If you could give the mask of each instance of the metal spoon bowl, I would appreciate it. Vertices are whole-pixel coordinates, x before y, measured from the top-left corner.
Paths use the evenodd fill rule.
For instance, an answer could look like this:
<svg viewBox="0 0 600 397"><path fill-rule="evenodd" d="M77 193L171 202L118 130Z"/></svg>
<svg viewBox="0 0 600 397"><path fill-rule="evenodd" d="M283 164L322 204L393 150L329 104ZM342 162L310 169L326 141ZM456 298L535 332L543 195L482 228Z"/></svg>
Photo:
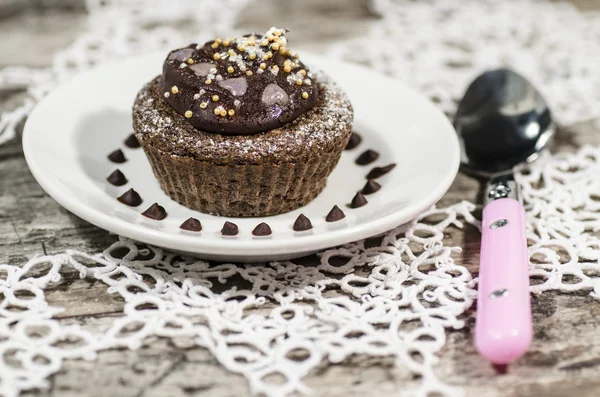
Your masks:
<svg viewBox="0 0 600 397"><path fill-rule="evenodd" d="M489 177L512 171L516 166L533 161L538 158L540 152L547 148L555 131L549 108L535 87L520 75L508 69L499 69L486 72L472 82L459 105L454 123L461 145L461 166L466 173Z"/></svg>

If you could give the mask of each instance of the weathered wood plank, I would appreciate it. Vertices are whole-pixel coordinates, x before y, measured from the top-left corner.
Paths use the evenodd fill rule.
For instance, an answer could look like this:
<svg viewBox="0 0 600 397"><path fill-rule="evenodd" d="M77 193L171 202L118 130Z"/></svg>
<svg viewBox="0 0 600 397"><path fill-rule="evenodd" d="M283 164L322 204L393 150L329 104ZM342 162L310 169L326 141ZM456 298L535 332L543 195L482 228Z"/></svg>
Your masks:
<svg viewBox="0 0 600 397"><path fill-rule="evenodd" d="M27 12L19 14L15 17L0 20L0 43L0 67L11 65L25 65L33 67L42 67L50 64L55 53L72 43L84 27L85 16L81 13L60 11L55 9L50 9L45 11Z"/></svg>
<svg viewBox="0 0 600 397"><path fill-rule="evenodd" d="M567 295L545 294L533 299L535 338L531 351L521 360L510 367L508 374L499 377L490 365L485 365L475 352L472 343L473 312L467 318L468 326L463 330L450 332L447 344L440 355L440 362L436 369L440 377L455 385L465 387L469 396L494 397L500 396L515 397L563 397L577 391L578 396L595 397L600 383L597 376L600 365L600 336L597 332L600 322L600 308L595 300L584 294ZM104 396L108 395L158 397L167 396L229 396L248 395L246 380L239 375L231 374L222 368L208 351L183 342L175 343L153 337L137 351L115 350L100 353L98 359L92 362L66 361L62 370L54 377L52 390L42 393L27 393L26 396ZM354 396L375 395L384 397L398 396L399 391L414 390L420 381L405 368L394 366L392 359L358 356L342 364L334 365L323 363L306 378L306 384L315 392L315 396ZM66 323L77 323L94 332L110 326L113 317L78 317L62 321Z"/></svg>
<svg viewBox="0 0 600 397"><path fill-rule="evenodd" d="M44 192L33 178L26 165L20 149L20 143L16 140L3 146L0 152L0 218L1 224L0 229L6 233L0 233L0 263L7 263L23 262L28 258L40 253L59 253L68 248L89 251L97 251L105 248L107 244L115 240L108 232L101 230L66 211Z"/></svg>
<svg viewBox="0 0 600 397"><path fill-rule="evenodd" d="M248 395L247 380L241 376L226 371L207 350L191 345L176 345L164 339L153 338L146 344L136 351L124 350L116 350L101 352L96 360L91 362L81 361L66 361L61 371L54 376L51 390L27 392L22 396L103 397L112 395L122 397L184 397L208 395L218 397ZM111 317L74 319L70 320L90 329L99 331L110 325Z"/></svg>

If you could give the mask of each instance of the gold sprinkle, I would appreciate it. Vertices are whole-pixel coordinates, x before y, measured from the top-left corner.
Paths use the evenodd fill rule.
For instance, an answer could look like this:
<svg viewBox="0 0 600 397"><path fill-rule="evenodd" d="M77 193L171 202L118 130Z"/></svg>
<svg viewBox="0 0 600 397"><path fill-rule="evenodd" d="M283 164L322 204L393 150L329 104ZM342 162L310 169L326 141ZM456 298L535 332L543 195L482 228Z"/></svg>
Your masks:
<svg viewBox="0 0 600 397"><path fill-rule="evenodd" d="M225 116L227 115L227 111L224 109L223 108L220 112L220 115L224 117Z"/></svg>
<svg viewBox="0 0 600 397"><path fill-rule="evenodd" d="M274 33L274 35L278 37L281 36L282 33L281 30L275 30Z"/></svg>
<svg viewBox="0 0 600 397"><path fill-rule="evenodd" d="M297 79L299 80L296 80L296 85L302 85L303 83L301 79Z"/></svg>
<svg viewBox="0 0 600 397"><path fill-rule="evenodd" d="M227 72L230 74L234 72L234 68L231 66L230 65L227 69Z"/></svg>
<svg viewBox="0 0 600 397"><path fill-rule="evenodd" d="M246 47L242 45L240 45L237 47L238 51L243 52L247 51L246 50Z"/></svg>
<svg viewBox="0 0 600 397"><path fill-rule="evenodd" d="M252 76L253 74L253 72L251 70L247 70L249 71L246 71L246 75L248 76Z"/></svg>
<svg viewBox="0 0 600 397"><path fill-rule="evenodd" d="M172 86L171 88L171 92L174 94L178 94L179 92L179 90L177 86Z"/></svg>
<svg viewBox="0 0 600 397"><path fill-rule="evenodd" d="M299 55L300 54L296 53L292 56L297 59L299 58Z"/></svg>
<svg viewBox="0 0 600 397"><path fill-rule="evenodd" d="M221 38L216 38L214 42L215 43L218 45L222 43L222 42Z"/></svg>
<svg viewBox="0 0 600 397"><path fill-rule="evenodd" d="M228 55L232 56L236 55L236 53L233 49L229 49L228 51Z"/></svg>
<svg viewBox="0 0 600 397"><path fill-rule="evenodd" d="M273 54L270 50L269 52L267 52L268 57L269 59L272 58Z"/></svg>
<svg viewBox="0 0 600 397"><path fill-rule="evenodd" d="M220 61L221 57L219 53L215 53L213 56L213 59L218 61L219 59Z"/></svg>
<svg viewBox="0 0 600 397"><path fill-rule="evenodd" d="M234 116L235 112L235 110L233 109L231 109L227 112L229 116Z"/></svg>
<svg viewBox="0 0 600 397"><path fill-rule="evenodd" d="M230 41L228 40L224 40L222 44L224 45L222 46L228 47L230 45Z"/></svg>
<svg viewBox="0 0 600 397"><path fill-rule="evenodd" d="M256 55L255 53L251 53L249 56L249 59L252 60L256 59Z"/></svg>
<svg viewBox="0 0 600 397"><path fill-rule="evenodd" d="M212 80L210 79L206 79L205 82L205 84L211 84L212 82Z"/></svg>
<svg viewBox="0 0 600 397"><path fill-rule="evenodd" d="M264 62L260 64L260 68L264 70L265 70L267 66L266 63L265 64Z"/></svg>
<svg viewBox="0 0 600 397"><path fill-rule="evenodd" d="M263 55L262 59L265 60L265 61L269 59L269 58L267 54Z"/></svg>
<svg viewBox="0 0 600 397"><path fill-rule="evenodd" d="M207 108L207 104L206 102L202 102L199 106L201 106L199 107L203 109Z"/></svg>
<svg viewBox="0 0 600 397"><path fill-rule="evenodd" d="M215 42L211 44L211 48L216 49L219 45Z"/></svg>
<svg viewBox="0 0 600 397"><path fill-rule="evenodd" d="M186 118L191 118L193 115L192 111L188 110L187 110L184 115L185 115Z"/></svg>
<svg viewBox="0 0 600 397"><path fill-rule="evenodd" d="M187 63L191 65L194 64L194 60L191 58L190 57L187 61Z"/></svg>
<svg viewBox="0 0 600 397"><path fill-rule="evenodd" d="M286 73L290 73L292 69L291 68L290 66L286 65L285 67L284 65L284 70Z"/></svg>
<svg viewBox="0 0 600 397"><path fill-rule="evenodd" d="M303 69L302 68L299 72L302 76L306 76L307 72Z"/></svg>
<svg viewBox="0 0 600 397"><path fill-rule="evenodd" d="M302 92L302 97L303 99L307 99L309 96L310 95L306 92Z"/></svg>
<svg viewBox="0 0 600 397"><path fill-rule="evenodd" d="M219 96L217 95L213 95L212 97L212 101L216 102L217 101L219 100Z"/></svg>
<svg viewBox="0 0 600 397"><path fill-rule="evenodd" d="M220 110L219 108L215 108L214 110L214 114L216 115L220 115Z"/></svg>
<svg viewBox="0 0 600 397"><path fill-rule="evenodd" d="M273 65L271 69L274 71L279 71L279 67L277 65Z"/></svg>
<svg viewBox="0 0 600 397"><path fill-rule="evenodd" d="M289 50L285 47L281 47L279 51L280 54L282 55L286 55L286 54Z"/></svg>
<svg viewBox="0 0 600 397"><path fill-rule="evenodd" d="M278 51L280 47L278 43L273 43L275 44L272 44L271 48L276 51Z"/></svg>
<svg viewBox="0 0 600 397"><path fill-rule="evenodd" d="M267 39L263 39L260 44L260 45L264 47L264 46L268 46L269 43Z"/></svg>
<svg viewBox="0 0 600 397"><path fill-rule="evenodd" d="M247 43L248 46L255 46L256 44L255 38L253 39L251 38Z"/></svg>

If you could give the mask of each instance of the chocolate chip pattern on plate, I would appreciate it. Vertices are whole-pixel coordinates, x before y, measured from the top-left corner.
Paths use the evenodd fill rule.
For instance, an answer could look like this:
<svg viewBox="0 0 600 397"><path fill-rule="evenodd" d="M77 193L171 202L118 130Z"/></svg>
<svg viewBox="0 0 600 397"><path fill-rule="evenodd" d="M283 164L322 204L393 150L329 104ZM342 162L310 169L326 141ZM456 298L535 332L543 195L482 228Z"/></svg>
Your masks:
<svg viewBox="0 0 600 397"><path fill-rule="evenodd" d="M351 210L363 207L369 203L365 195L374 194L383 187L374 180L388 173L394 168L396 164L390 164L386 166L373 168L367 176L367 183L355 194L347 208ZM165 208L158 203L154 203L140 214L145 217L157 221L163 220L168 216ZM127 206L138 207L143 201L141 197L132 187L116 199ZM380 157L379 153L371 149L367 149L358 156L354 163L361 166L373 163ZM301 213L290 227L295 231L301 232L313 229L312 222L305 214ZM194 217L189 217L180 224L179 229L187 231L198 232L203 229L201 221ZM117 168L105 180L113 186L123 186L129 182L125 175ZM327 223L336 222L345 218L345 214L338 205L334 205L324 218ZM220 231L223 236L231 237L239 235L239 228L234 222L226 221ZM267 222L260 222L252 231L252 235L259 237L270 236L273 232ZM354 131L345 150L352 150L362 144L363 137ZM118 148L108 156L109 161L120 163L127 161L122 150ZM141 147L135 136L131 134L122 143L131 150Z"/></svg>

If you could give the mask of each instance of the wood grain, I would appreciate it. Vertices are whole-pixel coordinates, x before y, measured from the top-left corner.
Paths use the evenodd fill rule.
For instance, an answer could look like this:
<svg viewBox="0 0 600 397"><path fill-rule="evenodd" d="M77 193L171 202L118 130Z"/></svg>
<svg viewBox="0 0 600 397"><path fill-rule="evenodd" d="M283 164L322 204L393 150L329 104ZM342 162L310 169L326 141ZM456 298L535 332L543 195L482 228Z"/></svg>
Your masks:
<svg viewBox="0 0 600 397"><path fill-rule="evenodd" d="M568 295L549 293L533 297L535 339L531 351L504 376L499 376L475 353L472 343L474 317L472 310L464 316L467 325L463 330L450 331L436 371L446 381L465 388L469 396L486 397L564 396L576 393L580 397L596 397L600 388L600 305L586 292ZM178 341L151 338L137 351L113 350L100 353L97 361L65 361L63 369L52 378L51 390L27 392L26 396L73 397L86 396L153 397L174 396L239 396L248 394L247 382L243 377L226 372L206 350ZM116 237L70 214L43 192L26 167L19 139L0 147L0 263L22 264L35 255L59 253L68 248L91 252L105 249ZM47 65L51 60L51 54L73 40L82 27L84 18L81 14L52 11L47 17L37 13L24 13L0 22L0 64ZM358 356L343 364L333 365L324 362L305 379L317 396L398 396L416 388L420 381L404 368L394 366L392 360ZM104 329L120 312L124 304L117 296L107 294L104 284L80 279L75 271L65 270L66 283L46 291L49 304L66 309L58 316L61 322L79 324L94 331ZM455 261L476 272L479 256L479 232L468 224L464 229L448 229L447 244L461 246L463 251L455 256ZM554 150L573 150L585 143L600 144L600 132L588 122L559 130ZM374 17L367 13L364 1L354 1L328 29L342 36L357 34L353 28L365 29ZM459 174L450 190L439 203L443 207L463 200L476 201L480 187L478 181ZM313 32L329 18L336 15L336 10L322 6L317 17L289 23L300 31ZM20 93L0 92L0 110L13 107L22 98ZM258 15L250 15L240 22L246 26L265 25ZM22 51L26 41L34 51ZM303 260L310 264L313 258Z"/></svg>

